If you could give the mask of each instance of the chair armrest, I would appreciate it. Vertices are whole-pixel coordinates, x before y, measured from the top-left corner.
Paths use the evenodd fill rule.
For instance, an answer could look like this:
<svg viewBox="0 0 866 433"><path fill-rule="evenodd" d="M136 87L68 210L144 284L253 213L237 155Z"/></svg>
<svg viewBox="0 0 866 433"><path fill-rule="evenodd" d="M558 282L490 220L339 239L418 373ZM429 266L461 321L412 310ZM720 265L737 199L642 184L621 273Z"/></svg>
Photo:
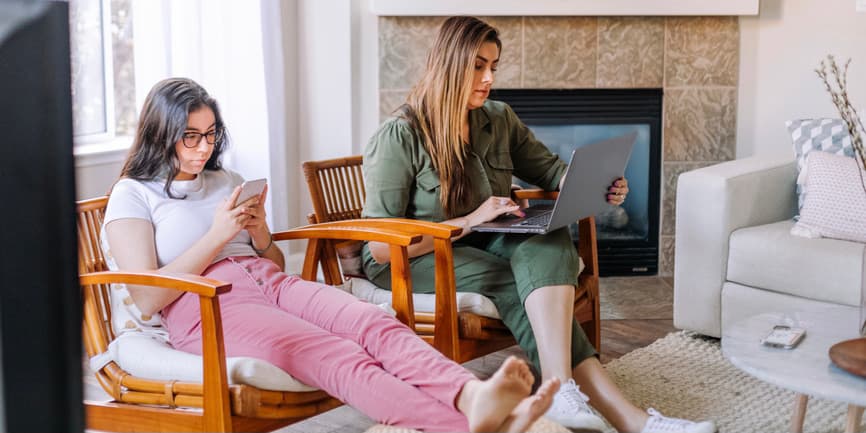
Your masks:
<svg viewBox="0 0 866 433"><path fill-rule="evenodd" d="M372 227L383 227L406 232L432 236L433 238L449 239L462 233L462 228L446 224L426 221L402 218L369 218L362 220L365 226Z"/></svg>
<svg viewBox="0 0 866 433"><path fill-rule="evenodd" d="M404 218L363 218L321 223L300 227L296 230L316 228L336 228L349 227L353 229L375 229L368 232L371 233L384 232L390 233L394 231L412 235L428 235L437 238L450 238L461 233L461 228L445 224Z"/></svg>
<svg viewBox="0 0 866 433"><path fill-rule="evenodd" d="M340 274L333 241L339 240L372 241L381 242L389 244L392 282L392 305L396 312L398 319L414 330L414 306L412 300L411 278L410 278L407 246L419 242L422 238L419 230L446 236L450 243L451 226L431 223L419 224L408 224L409 220L402 221L386 220L354 219L315 224L278 232L272 234L274 240L309 239L302 277L308 280L315 280L319 262L321 262L326 277ZM419 227L415 230L408 230L412 227ZM333 281L327 281L332 284L338 284ZM398 231L395 227L404 229Z"/></svg>
<svg viewBox="0 0 866 433"><path fill-rule="evenodd" d="M162 287L199 294L202 335L203 381L202 387L204 416L202 420L203 431L222 431L226 425L231 425L231 419L225 351L220 309L217 295L229 291L232 284L191 274L165 274L153 272L136 272L107 271L79 275L81 286L117 283Z"/></svg>
<svg viewBox="0 0 866 433"><path fill-rule="evenodd" d="M387 243L391 245L407 246L421 241L421 234L408 234L404 231L400 231L384 227L380 225L369 224L363 219L355 219L314 224L272 233L272 238L276 241L302 239L320 239L341 240L374 241Z"/></svg>
<svg viewBox="0 0 866 433"><path fill-rule="evenodd" d="M559 191L546 191L539 189L516 189L511 191L512 197L514 200L529 199L554 200L558 197Z"/></svg>
<svg viewBox="0 0 866 433"><path fill-rule="evenodd" d="M192 274L171 274L151 272L104 271L80 274L80 285L117 284L127 284L159 287L195 293L201 296L211 298L230 290L232 284Z"/></svg>
<svg viewBox="0 0 866 433"><path fill-rule="evenodd" d="M370 218L321 223L284 231L273 233L274 240L301 239L310 239L308 246L303 275L307 279L314 277L317 260L322 262L323 267L336 266L333 260L323 260L322 256L334 256L333 246L321 245L318 240L357 240L385 242L390 244L390 252L392 304L399 320L411 328L415 329L415 316L412 294L407 246L420 241L423 235L432 236L434 243L436 299L434 346L447 356L453 357L457 349L457 317L456 284L453 271L453 259L451 238L462 232L461 228L439 223L399 218ZM336 270L325 271L333 274Z"/></svg>
<svg viewBox="0 0 866 433"><path fill-rule="evenodd" d="M792 156L757 156L723 163L683 173L677 182L674 292L674 323L676 327L718 337L721 331L721 288L726 279L729 241L730 234L739 228L770 223L793 217L796 210L795 178L796 166Z"/></svg>
<svg viewBox="0 0 866 433"><path fill-rule="evenodd" d="M462 228L440 223L401 218L364 219L369 227L386 227L411 233L416 233L433 237L435 268L435 294L434 331L433 346L449 359L457 359L459 350L457 302L452 243L451 239L462 232ZM414 310L411 293L408 257L397 262L392 249L391 269L392 285L392 303L400 319L414 330Z"/></svg>

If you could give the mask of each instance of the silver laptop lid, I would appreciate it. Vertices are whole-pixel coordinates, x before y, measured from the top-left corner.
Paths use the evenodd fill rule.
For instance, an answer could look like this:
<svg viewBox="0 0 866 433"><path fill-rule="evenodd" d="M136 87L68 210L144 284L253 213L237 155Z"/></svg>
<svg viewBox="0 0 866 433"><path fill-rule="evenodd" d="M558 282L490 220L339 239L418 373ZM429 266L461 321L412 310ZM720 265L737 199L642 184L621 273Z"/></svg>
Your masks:
<svg viewBox="0 0 866 433"><path fill-rule="evenodd" d="M556 201L548 227L554 228L564 226L586 217L596 215L611 206L607 203L607 191L612 182L623 175L637 136L637 131L624 135L583 146L574 150L561 187L560 195Z"/></svg>

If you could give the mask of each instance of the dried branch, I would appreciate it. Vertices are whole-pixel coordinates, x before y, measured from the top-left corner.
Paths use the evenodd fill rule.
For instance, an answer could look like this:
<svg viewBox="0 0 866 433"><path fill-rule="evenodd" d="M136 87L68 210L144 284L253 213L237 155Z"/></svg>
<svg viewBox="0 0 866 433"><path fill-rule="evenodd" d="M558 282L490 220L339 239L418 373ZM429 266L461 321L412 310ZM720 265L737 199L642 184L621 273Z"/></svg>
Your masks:
<svg viewBox="0 0 866 433"><path fill-rule="evenodd" d="M863 173L866 169L866 149L864 149L863 136L866 132L861 119L848 97L847 86L847 74L851 60L849 59L844 63L844 68L841 72L833 55L828 55L826 61L822 60L819 67L816 71L817 75L821 78L832 100L845 124L851 139L856 155L859 160L861 170L859 171L862 188L866 191L866 181L864 181ZM831 84L830 76L831 74L836 85L835 89Z"/></svg>

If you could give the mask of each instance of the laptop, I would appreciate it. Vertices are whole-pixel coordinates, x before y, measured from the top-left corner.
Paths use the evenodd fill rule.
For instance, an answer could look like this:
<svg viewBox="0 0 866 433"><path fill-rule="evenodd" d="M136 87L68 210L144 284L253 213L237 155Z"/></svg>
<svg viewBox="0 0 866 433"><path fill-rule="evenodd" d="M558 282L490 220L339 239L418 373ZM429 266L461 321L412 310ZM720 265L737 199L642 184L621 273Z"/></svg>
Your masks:
<svg viewBox="0 0 866 433"><path fill-rule="evenodd" d="M504 215L492 221L475 226L471 230L481 232L496 232L544 234L568 225L588 216L593 216L609 208L607 201L608 189L615 179L622 177L637 136L637 131L628 134L582 146L574 150L558 197L553 205L547 204L535 205L524 210L525 216Z"/></svg>

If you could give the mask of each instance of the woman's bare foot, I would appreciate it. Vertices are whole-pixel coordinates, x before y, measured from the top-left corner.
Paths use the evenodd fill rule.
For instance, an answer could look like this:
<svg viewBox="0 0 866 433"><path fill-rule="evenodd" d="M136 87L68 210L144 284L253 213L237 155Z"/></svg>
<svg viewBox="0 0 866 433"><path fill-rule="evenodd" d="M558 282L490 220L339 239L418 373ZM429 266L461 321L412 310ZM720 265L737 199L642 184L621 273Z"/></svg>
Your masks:
<svg viewBox="0 0 866 433"><path fill-rule="evenodd" d="M534 378L527 364L523 361L512 356L508 358L492 377L484 381L471 381L466 384L458 399L458 408L466 415L471 432L488 432L499 431L500 427L510 418L518 405L530 395Z"/></svg>
<svg viewBox="0 0 866 433"><path fill-rule="evenodd" d="M524 432L539 418L549 409L553 401L553 397L559 388L560 382L558 378L551 378L544 382L539 388L536 394L522 400L514 409L510 415L501 426L494 431L498 432L515 433Z"/></svg>

